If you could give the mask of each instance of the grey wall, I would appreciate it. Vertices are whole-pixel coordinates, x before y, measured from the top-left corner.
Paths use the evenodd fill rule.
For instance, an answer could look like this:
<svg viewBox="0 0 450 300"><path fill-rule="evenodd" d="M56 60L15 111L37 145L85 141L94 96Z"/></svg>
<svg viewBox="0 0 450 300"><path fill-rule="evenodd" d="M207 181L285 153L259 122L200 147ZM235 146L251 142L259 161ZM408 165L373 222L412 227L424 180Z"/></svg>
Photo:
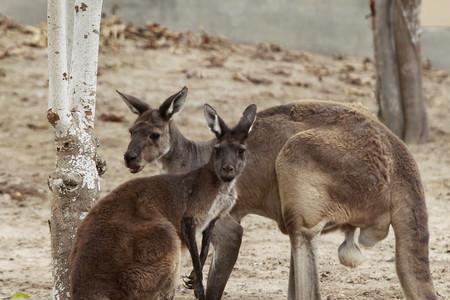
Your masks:
<svg viewBox="0 0 450 300"><path fill-rule="evenodd" d="M119 14L128 20L136 23L157 22L174 30L204 30L209 33L222 35L237 41L256 43L261 42L273 42L288 47L297 48L327 54L336 54L366 56L372 56L372 34L370 26L370 19L365 18L369 11L367 1L355 0L221 0L104 0L104 12L110 12L111 7L115 2L120 6ZM423 57L431 60L433 66L450 69L450 27L425 27L423 31ZM32 24L45 20L46 8L46 0L0 0L0 13L14 18L21 22Z"/></svg>

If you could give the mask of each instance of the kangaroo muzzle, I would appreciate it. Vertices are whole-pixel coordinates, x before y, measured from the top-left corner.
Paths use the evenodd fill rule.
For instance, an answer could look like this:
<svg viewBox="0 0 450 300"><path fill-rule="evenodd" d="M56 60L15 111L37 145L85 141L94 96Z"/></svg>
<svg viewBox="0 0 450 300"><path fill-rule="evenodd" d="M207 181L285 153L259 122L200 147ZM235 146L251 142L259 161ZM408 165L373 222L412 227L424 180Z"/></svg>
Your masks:
<svg viewBox="0 0 450 300"><path fill-rule="evenodd" d="M129 168L131 173L136 173L142 170L143 169L143 165L141 165L141 161L140 156L136 151L132 151L128 150L124 155L124 159L126 167Z"/></svg>

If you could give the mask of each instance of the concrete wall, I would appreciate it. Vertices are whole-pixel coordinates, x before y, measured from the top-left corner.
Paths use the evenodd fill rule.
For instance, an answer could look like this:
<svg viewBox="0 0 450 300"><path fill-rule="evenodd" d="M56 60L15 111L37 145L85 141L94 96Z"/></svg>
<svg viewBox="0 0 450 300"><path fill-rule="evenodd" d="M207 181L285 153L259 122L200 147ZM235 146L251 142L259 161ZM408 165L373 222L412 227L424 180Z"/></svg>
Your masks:
<svg viewBox="0 0 450 300"><path fill-rule="evenodd" d="M446 0L422 0L421 17L422 24L425 26L450 26L450 1Z"/></svg>
<svg viewBox="0 0 450 300"><path fill-rule="evenodd" d="M337 54L363 56L372 56L372 34L369 19L365 16L369 14L368 2L360 0L231 0L224 1L220 0L104 0L104 11L109 12L113 4L119 4L119 15L135 23L158 22L174 30L204 30L210 33L222 35L234 40L254 43L263 42L273 42L288 47L297 48L327 54ZM423 57L431 60L433 66L450 69L450 27L423 27ZM46 8L46 0L0 0L0 13L14 18L21 22L32 24L45 20ZM432 20L429 10L431 6L427 3L426 20Z"/></svg>

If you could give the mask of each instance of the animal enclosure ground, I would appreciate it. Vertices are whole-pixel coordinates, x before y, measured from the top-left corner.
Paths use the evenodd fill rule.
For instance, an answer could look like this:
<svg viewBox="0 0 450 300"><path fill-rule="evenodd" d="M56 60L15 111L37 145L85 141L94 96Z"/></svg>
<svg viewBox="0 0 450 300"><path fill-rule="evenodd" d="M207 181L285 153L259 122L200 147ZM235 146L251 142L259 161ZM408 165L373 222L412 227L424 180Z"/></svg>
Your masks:
<svg viewBox="0 0 450 300"><path fill-rule="evenodd" d="M274 45L240 45L207 36L195 38L168 33L158 26L150 27L148 34L124 27L123 23L117 22L103 28L102 45L99 66L96 132L100 142L99 153L107 160L108 169L102 180L102 194L107 193L120 183L135 177L158 173L158 166L147 166L145 170L137 175L129 174L121 159L129 140L128 128L135 117L116 94L115 89L144 98L154 107L185 85L190 89L184 110L176 120L183 133L193 139L208 139L213 137L206 127L202 111L202 103L211 103L228 122L236 122L246 104L256 103L260 109L304 98L327 99L342 102L361 103L376 113L373 66L371 59L331 57L284 49ZM49 200L51 196L47 188L47 178L54 166L53 132L46 121L47 99L47 52L42 46L41 30L30 28L0 26L0 299L16 291L28 292L34 299L48 299L51 292L50 238L47 221L50 214ZM419 165L425 187L430 219L430 259L435 285L442 298L450 298L450 78L446 72L425 68L425 92L431 127L431 140L428 144L409 146ZM279 232L274 222L257 216L249 216L244 219L244 238L239 258L225 292L224 299L286 299L289 261L289 239ZM348 269L338 263L337 248L344 238L342 233L333 233L321 237L319 244L319 269L323 299L403 299L394 266L394 244L392 230L388 238L369 250L362 250L367 259L358 269ZM193 299L193 293L180 287L176 299ZM182 274L188 274L189 260L185 258L185 267Z"/></svg>

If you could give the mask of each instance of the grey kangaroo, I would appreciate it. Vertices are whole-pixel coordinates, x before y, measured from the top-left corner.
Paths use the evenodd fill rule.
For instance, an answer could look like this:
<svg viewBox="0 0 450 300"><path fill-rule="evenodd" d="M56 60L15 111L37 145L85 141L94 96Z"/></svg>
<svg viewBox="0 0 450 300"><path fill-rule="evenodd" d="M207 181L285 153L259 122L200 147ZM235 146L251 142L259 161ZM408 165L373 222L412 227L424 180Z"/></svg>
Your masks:
<svg viewBox="0 0 450 300"><path fill-rule="evenodd" d="M354 238L355 229L360 227L359 244L370 247L387 236L391 224L394 230L396 241L396 262L397 272L406 298L412 300L437 300L429 268L427 211L420 176L415 162L405 145L371 114L362 108L325 101L305 100L289 104L272 107L259 112L247 143L249 154L246 168L236 183L238 198L229 215L217 221L211 237L215 252L209 273L206 294L208 300L220 299L238 255L243 233L240 221L246 214L257 214L275 220L282 232L289 235L291 246L291 258L288 293L288 299L315 300L320 299L315 245L318 234L340 229L345 232L345 240L338 250L339 259L345 266L356 267L362 260L361 252ZM183 89L163 102L159 108L154 109L144 102L134 97L120 94L128 106L139 115L135 125L155 134L151 139L133 132L128 150L125 154L125 162L132 172L137 172L147 163L159 159L168 173L181 173L197 168L208 160L214 142L196 142L186 139L178 129L171 117L180 110L185 101L187 90ZM187 286L195 279L195 271L189 278Z"/></svg>
<svg viewBox="0 0 450 300"><path fill-rule="evenodd" d="M80 225L71 255L71 268L72 300L118 300L173 299L179 271L181 250L186 246L190 253L194 267L195 279L191 283L197 299L205 299L202 281L202 269L208 251L203 246L199 255L195 238L196 234L210 232L216 220L229 212L235 202L236 195L234 189L235 180L244 168L246 159L246 139L256 116L256 105L251 105L245 110L241 119L235 127L229 128L212 107L205 105L205 116L209 127L216 135L210 157L203 166L185 174L175 175L162 175L135 179L121 185L97 203ZM155 140L155 130L150 130L142 124L153 112L149 111L141 115L141 121L137 121L131 130L132 134L151 141Z"/></svg>

